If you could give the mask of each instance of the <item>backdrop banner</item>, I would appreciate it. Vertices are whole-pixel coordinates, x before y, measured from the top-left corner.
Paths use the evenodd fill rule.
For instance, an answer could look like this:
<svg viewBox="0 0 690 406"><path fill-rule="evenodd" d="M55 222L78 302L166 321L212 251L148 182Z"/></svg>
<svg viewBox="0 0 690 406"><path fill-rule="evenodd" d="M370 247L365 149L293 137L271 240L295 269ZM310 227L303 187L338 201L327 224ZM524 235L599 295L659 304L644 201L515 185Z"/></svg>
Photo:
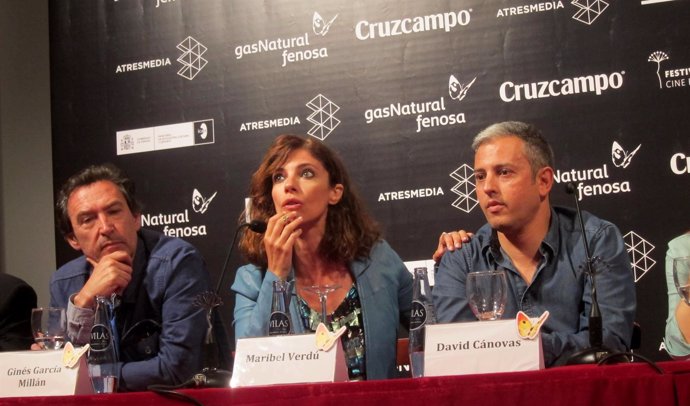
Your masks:
<svg viewBox="0 0 690 406"><path fill-rule="evenodd" d="M457 229L475 230L485 222L474 192L472 137L485 127L497 121L518 120L537 124L554 147L557 161L552 203L573 206L572 196L566 195L564 185L573 180L582 208L618 225L627 244L637 288L637 317L643 332L641 354L657 360L668 358L661 346L667 309L664 262L667 241L689 229L688 190L690 183L690 116L686 105L690 92L690 3L682 0L496 0L256 1L218 0L50 0L50 34L54 184L57 189L69 175L92 163L113 162L135 179L139 196L144 203L142 226L186 239L202 251L212 277L217 280L247 195L249 179L271 141L282 132L316 137L338 151L388 242L408 264L428 263L442 231ZM235 254L225 283L221 310L230 338L233 303L230 287L235 269L245 261ZM56 233L59 265L77 255Z"/></svg>

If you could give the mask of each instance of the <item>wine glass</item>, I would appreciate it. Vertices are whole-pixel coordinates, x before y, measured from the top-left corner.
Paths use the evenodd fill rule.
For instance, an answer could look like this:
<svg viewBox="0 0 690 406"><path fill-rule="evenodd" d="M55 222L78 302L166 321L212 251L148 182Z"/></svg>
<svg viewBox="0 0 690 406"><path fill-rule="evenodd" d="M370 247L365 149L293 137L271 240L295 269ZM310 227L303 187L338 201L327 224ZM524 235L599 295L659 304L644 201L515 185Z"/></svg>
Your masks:
<svg viewBox="0 0 690 406"><path fill-rule="evenodd" d="M64 308L46 307L32 309L31 324L33 335L35 341L41 349L57 350L61 349L65 341L66 333L66 316Z"/></svg>
<svg viewBox="0 0 690 406"><path fill-rule="evenodd" d="M501 318L504 311L507 298L507 279L504 271L496 270L489 270L485 271L473 272L467 274L466 285L466 294L471 309L474 314L480 321L493 320L497 320Z"/></svg>
<svg viewBox="0 0 690 406"><path fill-rule="evenodd" d="M335 284L326 284L322 285L314 285L301 288L306 291L317 295L321 306L321 321L327 328L327 298L330 293L340 288L340 286Z"/></svg>
<svg viewBox="0 0 690 406"><path fill-rule="evenodd" d="M690 305L690 257L679 257L677 258L673 258L673 271L674 283L679 294L685 302L685 303Z"/></svg>

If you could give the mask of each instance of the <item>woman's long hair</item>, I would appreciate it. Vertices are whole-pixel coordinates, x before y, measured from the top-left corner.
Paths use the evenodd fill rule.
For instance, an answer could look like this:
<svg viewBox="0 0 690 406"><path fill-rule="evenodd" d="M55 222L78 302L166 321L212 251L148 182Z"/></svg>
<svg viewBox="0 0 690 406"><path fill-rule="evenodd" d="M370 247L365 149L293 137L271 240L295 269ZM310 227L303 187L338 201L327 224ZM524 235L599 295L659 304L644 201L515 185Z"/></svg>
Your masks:
<svg viewBox="0 0 690 406"><path fill-rule="evenodd" d="M379 227L368 214L361 199L352 184L343 164L338 155L324 144L313 138L305 138L294 135L279 135L269 148L256 171L252 176L250 185L251 211L252 218L266 221L276 213L272 197L273 175L286 161L291 152L301 149L308 151L322 164L328 173L330 187L342 183L344 190L341 200L337 204L328 206L325 232L317 251L324 260L334 263L347 263L355 259L367 257L373 246L381 237ZM263 242L263 234L248 232L242 237L238 246L250 262L262 268L267 268L267 258ZM244 221L244 212L240 217L240 221Z"/></svg>

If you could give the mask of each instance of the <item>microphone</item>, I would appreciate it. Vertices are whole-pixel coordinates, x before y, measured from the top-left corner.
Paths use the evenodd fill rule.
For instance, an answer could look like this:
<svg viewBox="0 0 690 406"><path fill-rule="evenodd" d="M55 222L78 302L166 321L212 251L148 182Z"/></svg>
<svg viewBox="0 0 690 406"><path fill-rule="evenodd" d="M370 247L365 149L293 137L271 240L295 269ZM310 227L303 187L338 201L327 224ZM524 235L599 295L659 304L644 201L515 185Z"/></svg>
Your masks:
<svg viewBox="0 0 690 406"><path fill-rule="evenodd" d="M236 230L222 268L220 277L217 285L215 291L211 291L203 292L195 298L195 304L203 308L207 311L207 317L208 327L204 344L204 365L206 365L202 370L186 383L190 387L213 387L217 388L228 387L232 372L224 370L218 368L218 347L213 332L213 313L214 309L222 304L222 300L220 294L220 290L226 274L228 264L234 250L236 241L239 234L245 227L256 233L264 233L267 227L267 223L261 220L253 220L250 222L241 224Z"/></svg>
<svg viewBox="0 0 690 406"><path fill-rule="evenodd" d="M223 265L220 278L216 287L215 294L218 295L227 271L227 266L231 257L232 253L234 249L237 237L240 231L246 227L252 231L257 233L262 234L266 231L267 227L267 223L261 220L257 220L255 219L250 222L241 224L236 230L231 244Z"/></svg>
<svg viewBox="0 0 690 406"><path fill-rule="evenodd" d="M596 281L595 272L593 268L593 264L596 259L592 257L587 243L583 218L578 199L575 194L576 186L571 182L566 183L566 193L574 196L575 206L582 236L582 241L584 246L586 258L586 272L591 281L591 306L590 313L588 317L589 347L575 353L570 356L566 364L568 365L597 363L611 352L611 351L602 345L603 339L603 334L602 319L597 298Z"/></svg>

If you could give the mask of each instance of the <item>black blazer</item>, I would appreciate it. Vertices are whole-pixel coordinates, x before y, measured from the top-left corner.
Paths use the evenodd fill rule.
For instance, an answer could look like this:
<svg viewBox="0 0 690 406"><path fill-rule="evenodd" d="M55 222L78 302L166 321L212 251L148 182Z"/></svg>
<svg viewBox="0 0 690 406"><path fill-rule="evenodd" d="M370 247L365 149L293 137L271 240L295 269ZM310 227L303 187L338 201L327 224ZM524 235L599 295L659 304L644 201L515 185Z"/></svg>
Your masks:
<svg viewBox="0 0 690 406"><path fill-rule="evenodd" d="M0 273L0 351L6 351L29 350L33 340L30 321L31 317L31 310L37 306L37 297L33 288L21 279L5 273Z"/></svg>

